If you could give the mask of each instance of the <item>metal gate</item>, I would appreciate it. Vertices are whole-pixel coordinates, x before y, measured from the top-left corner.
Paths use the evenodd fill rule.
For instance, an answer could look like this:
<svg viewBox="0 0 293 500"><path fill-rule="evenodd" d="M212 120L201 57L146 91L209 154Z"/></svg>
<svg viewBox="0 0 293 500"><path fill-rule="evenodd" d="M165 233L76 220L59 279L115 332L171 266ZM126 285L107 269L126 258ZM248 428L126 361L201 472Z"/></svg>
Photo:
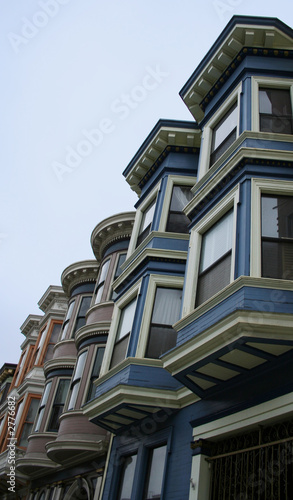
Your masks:
<svg viewBox="0 0 293 500"><path fill-rule="evenodd" d="M208 459L212 469L211 500L293 500L293 420L265 428L261 427L255 431L217 442L212 445L212 456Z"/></svg>

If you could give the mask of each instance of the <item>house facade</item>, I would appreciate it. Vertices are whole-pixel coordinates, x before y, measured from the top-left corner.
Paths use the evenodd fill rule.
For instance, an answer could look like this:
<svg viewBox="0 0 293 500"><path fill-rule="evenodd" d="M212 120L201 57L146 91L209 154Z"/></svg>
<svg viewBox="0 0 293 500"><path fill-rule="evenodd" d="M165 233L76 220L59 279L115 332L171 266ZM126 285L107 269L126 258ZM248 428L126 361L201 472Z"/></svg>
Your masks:
<svg viewBox="0 0 293 500"><path fill-rule="evenodd" d="M70 265L61 276L62 287L50 287L40 302L45 317L29 317L21 329L26 337L20 362L15 371L10 390L0 408L2 423L0 468L2 498L11 498L4 487L8 471L7 424L9 395L16 398L17 406L15 433L17 453L16 470L19 498L33 500L81 498L99 500L218 500L291 499L293 495L293 387L292 379L293 314L293 30L278 19L234 16L179 93L191 114L191 121L159 120L122 174L139 197L134 212L125 212L106 219L96 226L90 238L95 259ZM54 327L45 326L49 320L59 325L58 334L50 341Z"/></svg>

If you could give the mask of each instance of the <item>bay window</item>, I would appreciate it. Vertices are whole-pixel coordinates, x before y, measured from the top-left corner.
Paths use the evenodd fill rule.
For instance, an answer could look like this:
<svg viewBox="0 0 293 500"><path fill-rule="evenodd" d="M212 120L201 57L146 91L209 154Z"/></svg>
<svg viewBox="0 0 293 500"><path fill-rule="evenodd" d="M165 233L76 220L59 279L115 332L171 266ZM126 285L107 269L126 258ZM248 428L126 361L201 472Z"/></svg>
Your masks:
<svg viewBox="0 0 293 500"><path fill-rule="evenodd" d="M285 279L293 279L293 196L273 195L263 194L261 198L261 238L262 242L261 247L262 277Z"/></svg>
<svg viewBox="0 0 293 500"><path fill-rule="evenodd" d="M75 303L75 300L73 300L69 305L65 319L63 323L62 330L61 340L63 340L65 338L69 324L71 318Z"/></svg>
<svg viewBox="0 0 293 500"><path fill-rule="evenodd" d="M151 320L148 343L146 353L146 357L153 358L158 358L176 345L177 333L172 327L173 324L179 320L181 307L182 293L182 289L157 287Z"/></svg>
<svg viewBox="0 0 293 500"><path fill-rule="evenodd" d="M18 446L23 447L27 447L28 443L28 437L31 433L33 425L37 412L39 404L39 399L35 398L31 398L27 412L23 422L18 442Z"/></svg>
<svg viewBox="0 0 293 500"><path fill-rule="evenodd" d="M231 210L202 235L202 240L200 262L197 286L196 301L195 305L196 307L211 297L230 283L231 273L232 240L233 230L233 210Z"/></svg>
<svg viewBox="0 0 293 500"><path fill-rule="evenodd" d="M120 253L118 259L116 266L114 275L113 280L114 281L119 277L122 272L121 265L125 262L127 254L125 253ZM112 289L111 300L113 300L117 297L117 293L113 290Z"/></svg>
<svg viewBox="0 0 293 500"><path fill-rule="evenodd" d="M92 298L91 296L84 296L86 297L82 297L81 303L77 314L73 335L74 336L77 330L86 324L85 316L90 306Z"/></svg>

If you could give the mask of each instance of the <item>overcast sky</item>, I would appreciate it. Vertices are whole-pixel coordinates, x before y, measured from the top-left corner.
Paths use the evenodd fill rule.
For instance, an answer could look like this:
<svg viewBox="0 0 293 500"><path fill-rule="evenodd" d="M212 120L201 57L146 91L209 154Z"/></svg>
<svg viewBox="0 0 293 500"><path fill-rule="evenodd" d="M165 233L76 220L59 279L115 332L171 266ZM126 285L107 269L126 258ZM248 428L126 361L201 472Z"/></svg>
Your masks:
<svg viewBox="0 0 293 500"><path fill-rule="evenodd" d="M222 30L234 14L277 17L293 28L293 9L291 0L206 0L202 3L195 0L107 0L0 0L1 107L0 134L1 179L0 192L1 315L2 319L0 366L5 362L17 363L24 337L20 332L20 327L29 314L43 314L36 305L49 285L60 285L61 272L73 262L94 258L90 244L90 234L98 222L115 213L132 210L137 199L123 177L122 172L159 118L193 120L178 93Z"/></svg>

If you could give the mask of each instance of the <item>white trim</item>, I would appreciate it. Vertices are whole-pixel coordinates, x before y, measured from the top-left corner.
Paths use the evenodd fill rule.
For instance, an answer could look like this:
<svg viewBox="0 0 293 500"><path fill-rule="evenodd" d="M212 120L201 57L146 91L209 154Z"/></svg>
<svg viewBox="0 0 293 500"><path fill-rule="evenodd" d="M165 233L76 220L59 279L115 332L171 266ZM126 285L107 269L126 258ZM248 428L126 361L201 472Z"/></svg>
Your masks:
<svg viewBox="0 0 293 500"><path fill-rule="evenodd" d="M163 275L159 275L150 275L148 287L143 313L138 344L136 353L136 357L143 358L145 355L148 340L149 330L153 308L155 297L156 290L159 286L167 288L176 288L181 289L183 288L184 278L182 277Z"/></svg>
<svg viewBox="0 0 293 500"><path fill-rule="evenodd" d="M161 185L161 180L153 189L145 199L136 212L133 229L129 244L126 260L128 259L130 255L134 252L136 248L136 244L139 233L139 231L144 212L152 202L158 195L159 190Z"/></svg>
<svg viewBox="0 0 293 500"><path fill-rule="evenodd" d="M202 144L201 149L200 160L198 168L198 181L208 172L210 164L211 143L212 141L213 129L229 109L233 103L237 102L238 115L238 119L236 135L236 139L238 138L239 134L240 108L240 95L242 92L242 81L239 84L215 113L212 117L206 124L204 127L202 137Z"/></svg>
<svg viewBox="0 0 293 500"><path fill-rule="evenodd" d="M233 189L194 226L191 231L188 262L186 270L185 286L182 311L184 316L190 313L194 308L197 285L200 256L200 251L202 235L222 217L229 209L233 207L233 226L232 247L231 270L231 275L230 280L234 281L235 257L236 229L237 207L239 200L239 185L236 185Z"/></svg>
<svg viewBox="0 0 293 500"><path fill-rule="evenodd" d="M122 310L131 300L138 296L141 284L142 279L141 279L133 285L114 305L112 320L105 349L103 361L101 367L100 373L100 377L109 371L111 361L116 339L117 330Z"/></svg>
<svg viewBox="0 0 293 500"><path fill-rule="evenodd" d="M175 186L188 186L193 187L196 182L196 177L169 175L168 177L166 189L164 196L164 201L162 210L160 220L158 231L162 232L166 231L166 227L169 213L170 209L171 198L174 185Z"/></svg>
<svg viewBox="0 0 293 500"><path fill-rule="evenodd" d="M261 277L261 197L262 193L265 193L279 195L293 195L293 181L287 181L272 179L264 179L252 178L251 181L251 246L250 250L251 254L250 265L250 275L254 277Z"/></svg>
<svg viewBox="0 0 293 500"><path fill-rule="evenodd" d="M274 88L289 89L291 97L291 105L293 110L293 83L292 79L285 79L270 77L258 77L252 76L251 79L251 127L252 131L259 132L259 87L263 86L267 88ZM265 134L266 132L261 132ZM268 134L272 132L267 132ZM280 134L276 134L277 136Z"/></svg>
<svg viewBox="0 0 293 500"><path fill-rule="evenodd" d="M253 407L232 414L228 416L217 419L205 424L195 427L193 431L193 435L194 439L210 439L222 437L240 431L245 431L260 424L264 425L281 418L285 420L287 416L292 415L293 409L293 392L290 393L265 402Z"/></svg>

